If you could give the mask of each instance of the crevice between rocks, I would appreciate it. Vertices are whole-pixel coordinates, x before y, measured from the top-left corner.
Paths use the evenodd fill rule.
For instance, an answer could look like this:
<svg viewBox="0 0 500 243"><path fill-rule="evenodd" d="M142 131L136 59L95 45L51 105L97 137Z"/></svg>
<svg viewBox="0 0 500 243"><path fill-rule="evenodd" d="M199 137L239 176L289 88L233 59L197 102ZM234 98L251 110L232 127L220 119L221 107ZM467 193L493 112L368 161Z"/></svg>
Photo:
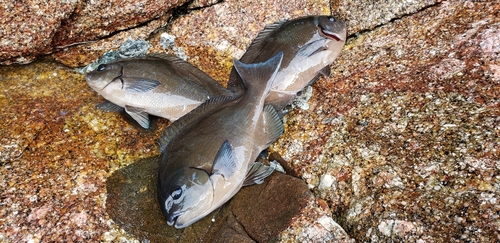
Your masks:
<svg viewBox="0 0 500 243"><path fill-rule="evenodd" d="M361 35L371 32L388 24L402 19L406 17L411 16L415 14L440 5L443 3L441 2L434 2L436 3L425 6L418 10L414 12L410 13L402 14L393 18L388 21L384 23L379 24L371 28L362 30L348 35L347 39L355 38Z"/></svg>
<svg viewBox="0 0 500 243"><path fill-rule="evenodd" d="M107 35L101 36L97 38L99 39L72 43L67 45L53 47L56 53L59 50L69 47L92 43L96 42L100 40L110 38L114 36L123 32L129 31L133 29L140 28L146 26L152 22L159 19L164 16L170 13L171 15L164 26L157 29L150 33L146 39L150 39L160 31L164 30L168 31L170 28L173 21L194 11L202 10L224 2L224 0L219 0L213 3L204 6L196 7L191 7L197 0L191 0L181 5L164 12L156 17L149 20L130 27L119 30L114 31ZM70 19L74 15L75 11L67 18ZM61 24L62 25L64 24L65 20L63 20ZM88 1L84 1L85 3Z"/></svg>

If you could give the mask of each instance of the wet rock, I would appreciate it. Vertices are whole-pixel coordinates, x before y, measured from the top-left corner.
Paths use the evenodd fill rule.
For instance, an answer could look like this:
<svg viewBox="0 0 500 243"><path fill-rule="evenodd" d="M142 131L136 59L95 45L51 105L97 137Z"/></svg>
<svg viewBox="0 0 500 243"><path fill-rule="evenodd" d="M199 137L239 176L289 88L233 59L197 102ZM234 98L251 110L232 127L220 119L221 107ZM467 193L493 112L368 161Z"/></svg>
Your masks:
<svg viewBox="0 0 500 243"><path fill-rule="evenodd" d="M498 39L500 20L496 13L500 7L496 2L458 2L442 3L364 33L349 42L332 69L332 78L319 80L313 87L315 92L309 103L309 110L294 110L287 116L284 135L273 146L270 154L277 153L283 166L306 181L317 197L324 199L332 210L333 219L342 226L351 237L359 241L388 241L396 239L404 241L461 241L465 239L480 242L498 240L497 223L500 178L497 174L500 158L498 128L500 124L500 89L497 71L499 56L498 45L493 43Z"/></svg>
<svg viewBox="0 0 500 243"><path fill-rule="evenodd" d="M303 181L281 173L275 173L262 184L245 187L232 199L222 207L186 229L179 230L167 225L157 201L156 188L158 161L157 157L147 159L139 161L114 172L107 182L107 189L108 193L106 207L108 213L114 222L131 234L141 239L153 242L173 242L179 240L186 242L200 241L209 242L224 242L237 240L243 242L264 242L277 241L280 237L281 232L289 226L293 219L299 217L300 214L314 198Z"/></svg>
<svg viewBox="0 0 500 243"><path fill-rule="evenodd" d="M41 60L28 65L0 66L0 159L0 224L0 242L60 242L64 241L83 242L99 242L105 239L119 239L123 233L115 236L106 234L117 226L110 221L104 207L106 192L106 181L109 173L142 157L150 157L158 153L155 141L159 131L147 131L136 129L127 123L117 114L102 112L95 108L96 104L102 101L87 85L82 74L49 60ZM158 130L163 130L167 123L163 123Z"/></svg>
<svg viewBox="0 0 500 243"><path fill-rule="evenodd" d="M500 80L498 3L493 1L442 1L417 11L351 37L344 51L336 61L329 79L322 78L314 84L308 110L295 109L285 117L285 136L272 145L270 154L281 162L289 174L296 175L306 182L316 198L307 201L277 238L279 242L372 241L455 241L498 242L499 188L499 84ZM275 237L246 232L241 219L231 209L231 202L178 235L165 232L143 230L137 220L125 221L111 220L105 205L108 194L106 182L113 180L111 173L143 158L159 155L155 141L168 123L159 121L158 131L144 131L127 123L120 115L102 112L94 108L102 99L86 85L82 74L45 60L26 66L0 67L0 207L0 239L7 242L54 241L124 242L143 237L154 240L186 242L190 239L237 239L250 242L252 237ZM192 12L190 21L177 19L170 32L178 36L174 45L181 54L185 48L190 60L220 80L226 80L231 57L242 52L264 24L265 12L251 18L250 7L240 2L243 19L223 16L237 14L237 8L225 5ZM133 32L120 31L111 36L119 38L113 46L87 45L67 46L55 55L66 63L77 65L98 59L87 53L102 53L116 48L127 40L147 39L150 32L168 23L168 15L163 15ZM15 43L2 41L16 51L27 47L46 50L37 41L51 34L46 29L34 29L40 36ZM327 3L303 12L280 10L279 19L305 14L329 14ZM159 47L161 32L151 40L153 52ZM204 22L212 22L221 27L212 33ZM154 212L150 206L138 205L124 210L142 209ZM148 219L147 224L160 227L162 220ZM236 24L245 26L242 32L229 28ZM67 17L65 6L54 10ZM351 18L346 15L347 21L358 21L363 18ZM1 22L13 30L19 26ZM8 12L6 20L17 18ZM144 195L140 189L130 195ZM127 216L116 212L113 217ZM26 27L34 21L25 21ZM148 189L152 199L156 196Z"/></svg>
<svg viewBox="0 0 500 243"><path fill-rule="evenodd" d="M336 16L347 21L349 34L372 28L436 3L436 0L424 0L413 2L388 1L372 3L360 3L348 1L331 2L324 0L320 1L300 0L284 2L279 1L263 2L257 5L250 1L234 3L211 0L191 1L182 0L176 1L165 0L159 1L142 0L119 2L70 2L58 1L41 4L36 1L19 3L9 3L4 6L4 15L0 20L0 32L3 38L0 44L0 64L29 63L40 55L54 53L54 57L63 64L74 67L87 65L98 58L106 51L116 49L128 39L151 40L155 45L155 51L164 51L158 43L158 37L153 38L156 32L163 32L169 28L169 34L180 37L177 42L181 48L186 49L188 56L195 57L194 64L199 64L205 72L219 69L209 68L215 65L222 68L223 72L227 72L233 56L240 57L251 41L265 25L280 20L315 14L330 14L331 9ZM189 13L170 23L173 11ZM205 59L197 60L200 54L213 56L209 62ZM221 72L214 76L223 76Z"/></svg>
<svg viewBox="0 0 500 243"><path fill-rule="evenodd" d="M291 219L298 215L300 212L312 198L312 195L303 181L293 177L280 173L274 173L263 185L250 186L239 192L229 204L235 217L244 227L246 231L252 238L259 242L264 242L275 241L277 237L285 228L289 226Z"/></svg>

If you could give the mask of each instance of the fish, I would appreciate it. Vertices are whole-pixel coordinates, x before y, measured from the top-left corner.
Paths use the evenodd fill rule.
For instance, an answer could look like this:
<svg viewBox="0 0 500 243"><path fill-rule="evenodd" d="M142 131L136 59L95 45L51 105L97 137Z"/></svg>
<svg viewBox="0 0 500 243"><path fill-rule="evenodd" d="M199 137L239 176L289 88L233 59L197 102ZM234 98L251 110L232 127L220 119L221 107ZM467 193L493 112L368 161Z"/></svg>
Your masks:
<svg viewBox="0 0 500 243"><path fill-rule="evenodd" d="M279 52L283 51L283 60L270 93L266 100L266 104L272 104L279 112L296 97L297 93L304 89L307 85L311 85L318 79L320 75L329 76L331 71L330 66L339 55L346 41L346 26L345 22L332 16L307 16L287 21L283 21L268 25L258 35L253 41L240 59L241 62L248 63L256 63L264 61L275 55ZM227 88L236 93L244 89L241 80L238 76L236 71L233 67L230 74L230 77Z"/></svg>
<svg viewBox="0 0 500 243"><path fill-rule="evenodd" d="M232 94L216 81L202 71L182 59L166 54L157 53L143 57L120 60L115 62L100 65L93 71L86 74L86 80L90 87L106 99L106 102L97 105L98 108L108 111L119 111L124 110L145 129L149 129L149 115L162 117L171 121L175 121L210 98L225 95Z"/></svg>
<svg viewBox="0 0 500 243"><path fill-rule="evenodd" d="M168 225L178 228L184 228L204 217L222 205L235 195L244 186L259 183L273 171L273 167L254 162L261 151L266 148L283 133L283 124L274 107L269 105L265 106L264 102L272 84L282 60L283 55L280 51L275 56L264 62L253 64L246 64L234 59L233 64L246 87L244 91L238 95L217 97L210 99L180 119L171 124L165 131L160 141L161 158L158 173L158 199Z"/></svg>

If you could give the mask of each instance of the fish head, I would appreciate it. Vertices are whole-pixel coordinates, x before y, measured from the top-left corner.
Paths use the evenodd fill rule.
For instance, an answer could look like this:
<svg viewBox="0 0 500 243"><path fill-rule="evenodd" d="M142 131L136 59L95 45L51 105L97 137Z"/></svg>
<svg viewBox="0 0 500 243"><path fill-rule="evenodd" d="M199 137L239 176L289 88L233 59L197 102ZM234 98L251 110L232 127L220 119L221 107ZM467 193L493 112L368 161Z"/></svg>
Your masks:
<svg viewBox="0 0 500 243"><path fill-rule="evenodd" d="M341 46L343 46L345 42L346 38L346 23L343 21L332 16L317 16L316 23L315 23L319 31L320 35L324 37L325 38L331 39L334 43L341 44Z"/></svg>
<svg viewBox="0 0 500 243"><path fill-rule="evenodd" d="M94 90L98 91L102 90L108 86L109 84L118 79L122 76L123 72L123 67L118 61L117 63L101 64L93 71L86 75L86 81Z"/></svg>
<svg viewBox="0 0 500 243"><path fill-rule="evenodd" d="M325 44L326 45L312 53L314 54L318 54L324 51L330 52L325 56L320 54L318 57L324 59L324 63L330 64L337 58L345 44L347 35L346 30L346 25L344 21L335 18L331 16L318 16L315 20L315 24L318 29L317 32L320 38L324 41ZM314 44L310 46L315 46Z"/></svg>
<svg viewBox="0 0 500 243"><path fill-rule="evenodd" d="M183 228L188 226L205 216L207 211L211 207L214 193L212 183L209 175L205 170L191 167L182 167L173 173L165 180L161 180L159 184L159 195L160 205L169 225L178 228Z"/></svg>

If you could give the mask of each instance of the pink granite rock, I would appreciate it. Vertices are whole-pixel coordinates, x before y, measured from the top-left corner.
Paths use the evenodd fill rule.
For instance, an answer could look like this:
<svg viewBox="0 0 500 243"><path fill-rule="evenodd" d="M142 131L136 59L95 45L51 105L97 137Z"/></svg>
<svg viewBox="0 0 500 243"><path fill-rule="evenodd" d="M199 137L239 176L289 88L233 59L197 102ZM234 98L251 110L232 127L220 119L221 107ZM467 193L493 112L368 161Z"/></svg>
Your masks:
<svg viewBox="0 0 500 243"><path fill-rule="evenodd" d="M0 64L23 63L29 63L42 54L60 51L66 47L97 40L101 38L108 38L121 32L140 26L146 25L153 20L162 16L169 10L184 3L182 0L177 1L165 0L158 1L144 0L137 1L133 0L121 1L56 1L44 2L33 0L31 1L8 1L0 6ZM150 33L160 25L148 31Z"/></svg>

